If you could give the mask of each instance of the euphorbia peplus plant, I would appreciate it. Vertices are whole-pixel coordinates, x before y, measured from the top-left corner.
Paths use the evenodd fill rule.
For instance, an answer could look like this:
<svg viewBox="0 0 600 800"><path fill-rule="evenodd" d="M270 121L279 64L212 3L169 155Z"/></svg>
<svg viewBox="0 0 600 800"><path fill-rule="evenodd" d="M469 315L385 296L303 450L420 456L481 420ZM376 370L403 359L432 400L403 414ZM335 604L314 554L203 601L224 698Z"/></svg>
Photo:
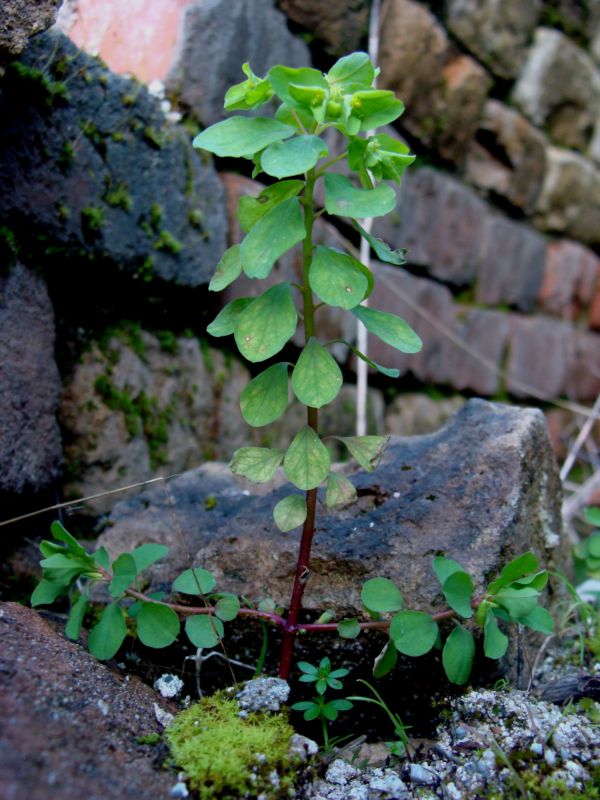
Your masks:
<svg viewBox="0 0 600 800"><path fill-rule="evenodd" d="M365 134L400 117L404 107L392 92L374 89L375 69L364 52L341 58L326 75L314 69L275 66L264 79L256 77L247 64L243 67L247 80L226 92L225 109L249 111L275 99L279 104L274 117L237 115L200 132L193 144L217 155L250 159L254 164L253 176L263 173L276 179L256 197L242 197L237 214L246 237L223 254L209 288L220 292L243 274L253 279L267 279L279 257L302 242L303 270L301 283L278 282L256 297L241 297L226 305L207 329L214 336L233 336L243 357L256 364L277 356L302 324L305 344L296 362L274 362L250 382L241 395L241 413L250 425L260 427L276 421L288 407L290 371L293 394L307 408L307 424L295 434L286 450L263 447L243 447L233 455L231 470L257 483L269 482L281 464L288 479L298 490L279 501L274 508L275 523L283 533L303 526L288 614L279 613L271 599L253 607L230 593L217 591L214 575L199 567L187 570L174 581L173 591L202 598L203 605L190 606L169 602L162 594L146 595L135 586L139 575L168 551L163 545L145 544L111 562L103 548L90 556L58 522L51 527L56 542L42 542L44 577L32 596L33 605L48 603L76 589L80 592L69 617L66 634L77 639L87 605L88 585L95 581L105 582L113 599L89 634L89 648L98 658L111 658L126 636L123 600L135 600L125 611L136 622L138 638L149 647L167 647L177 638L184 615L186 635L197 648L214 647L223 635L223 623L242 616L265 620L284 630L279 675L288 678L295 637L299 631L332 631L351 639L367 628L389 632L390 640L376 662L373 674L382 676L394 666L398 652L411 656L424 655L440 642L438 620L470 617L484 632L484 654L492 659L504 656L508 641L496 621L516 622L547 633L552 631L552 618L537 602L548 577L530 552L512 561L480 597L474 597L472 579L459 563L441 556L432 563L449 608L433 614L405 609L401 592L388 578L371 578L362 588L361 596L368 620L301 622L302 596L309 572L318 490L324 484L326 505L333 510L356 500L356 489L346 477L331 471L331 454L319 434L318 409L334 400L342 385L342 372L327 348L332 344L319 340L315 314L325 304L353 313L371 333L405 354L419 352L422 342L400 317L362 305L374 287L372 271L347 253L313 243L313 224L322 213L349 219L382 261L397 265L404 263L403 255L364 231L357 219L387 215L396 205L396 191L385 181L398 182L413 158L404 144L385 133ZM474 651L473 636L466 626L457 623L445 642L442 661L450 681L463 684L470 674ZM373 470L386 444L387 436L338 437L363 469ZM333 127L344 137L343 153L331 158L322 134ZM328 168L345 158L359 185ZM398 371L377 365L347 342L356 355L387 376L398 377ZM314 191L317 180L324 183L325 209L315 208Z"/></svg>

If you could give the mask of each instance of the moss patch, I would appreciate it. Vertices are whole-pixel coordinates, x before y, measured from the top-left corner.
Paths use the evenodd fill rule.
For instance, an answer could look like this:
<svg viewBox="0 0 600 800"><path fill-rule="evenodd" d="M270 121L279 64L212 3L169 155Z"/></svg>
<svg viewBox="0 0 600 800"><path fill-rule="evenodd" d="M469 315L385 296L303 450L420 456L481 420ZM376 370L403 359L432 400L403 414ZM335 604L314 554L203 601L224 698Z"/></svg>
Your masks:
<svg viewBox="0 0 600 800"><path fill-rule="evenodd" d="M290 738L294 732L283 714L249 714L244 718L239 717L239 706L235 700L222 691L192 706L178 715L166 734L175 761L187 774L190 786L197 792L200 800L238 800L244 796L257 797L262 794L270 800L289 798L295 784L297 773L288 756Z"/></svg>

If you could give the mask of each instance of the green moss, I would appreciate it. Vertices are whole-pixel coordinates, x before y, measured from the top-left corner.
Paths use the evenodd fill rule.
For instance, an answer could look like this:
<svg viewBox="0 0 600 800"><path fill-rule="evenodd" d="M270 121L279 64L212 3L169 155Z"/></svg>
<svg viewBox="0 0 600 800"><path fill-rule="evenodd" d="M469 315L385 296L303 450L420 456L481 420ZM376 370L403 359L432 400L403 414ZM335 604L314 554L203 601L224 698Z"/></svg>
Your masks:
<svg viewBox="0 0 600 800"><path fill-rule="evenodd" d="M13 61L8 68L11 71L20 79L27 82L44 100L45 106L50 107L58 100L66 100L68 96L67 88L65 83L61 81L54 81L42 70L25 64L19 61Z"/></svg>
<svg viewBox="0 0 600 800"><path fill-rule="evenodd" d="M62 172L66 172L69 170L75 159L75 146L69 141L65 141L62 146L58 159L58 165Z"/></svg>
<svg viewBox="0 0 600 800"><path fill-rule="evenodd" d="M206 511L214 509L218 504L217 498L215 496L211 495L205 498L204 506Z"/></svg>
<svg viewBox="0 0 600 800"><path fill-rule="evenodd" d="M161 737L159 733L152 733L147 735L138 737L137 739L137 743L143 745L156 745L161 741Z"/></svg>
<svg viewBox="0 0 600 800"><path fill-rule="evenodd" d="M99 231L105 225L105 212L103 207L99 206L88 206L82 210L81 214L82 224L84 231L93 232Z"/></svg>
<svg viewBox="0 0 600 800"><path fill-rule="evenodd" d="M199 800L238 800L243 797L288 798L292 796L296 775L295 765L288 758L289 741L294 732L284 715L249 714L246 718L240 718L237 702L222 691L204 699L178 715L165 733L176 763L187 773L189 785L198 793Z"/></svg>
<svg viewBox="0 0 600 800"><path fill-rule="evenodd" d="M0 256L1 260L11 266L18 258L21 250L21 246L14 231L5 225L0 225Z"/></svg>
<svg viewBox="0 0 600 800"><path fill-rule="evenodd" d="M171 331L162 330L157 332L156 335L159 341L161 349L164 351L174 355L178 353L178 344L176 335Z"/></svg>
<svg viewBox="0 0 600 800"><path fill-rule="evenodd" d="M136 271L134 277L140 279L145 282L151 281L154 275L154 259L152 255L148 255L141 264Z"/></svg>
<svg viewBox="0 0 600 800"><path fill-rule="evenodd" d="M115 142L121 142L125 140L125 134L119 131L113 131L111 134L111 140Z"/></svg>
<svg viewBox="0 0 600 800"><path fill-rule="evenodd" d="M153 147L159 150L163 148L164 144L164 136L157 130L150 126L146 126L143 130L142 135L143 139Z"/></svg>
<svg viewBox="0 0 600 800"><path fill-rule="evenodd" d="M188 215L188 220L190 225L195 228L200 229L204 229L204 222L205 220L203 212L199 209L191 209Z"/></svg>
<svg viewBox="0 0 600 800"><path fill-rule="evenodd" d="M116 208L120 208L128 212L132 210L133 200L127 189L125 182L120 182L117 186L111 189L107 189L104 198L108 205Z"/></svg>
<svg viewBox="0 0 600 800"><path fill-rule="evenodd" d="M176 256L184 247L183 243L178 240L173 234L166 230L161 230L158 237L153 244L154 249L170 253Z"/></svg>
<svg viewBox="0 0 600 800"><path fill-rule="evenodd" d="M58 215L61 220L65 221L70 218L71 212L69 208L63 203L59 203L57 207L57 211Z"/></svg>

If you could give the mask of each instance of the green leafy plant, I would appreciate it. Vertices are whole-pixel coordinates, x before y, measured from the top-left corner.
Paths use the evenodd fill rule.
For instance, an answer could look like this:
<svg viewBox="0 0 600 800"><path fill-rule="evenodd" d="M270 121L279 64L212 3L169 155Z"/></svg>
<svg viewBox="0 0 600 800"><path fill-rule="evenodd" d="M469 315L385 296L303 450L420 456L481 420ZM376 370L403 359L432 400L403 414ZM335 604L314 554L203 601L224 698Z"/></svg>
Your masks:
<svg viewBox="0 0 600 800"><path fill-rule="evenodd" d="M384 711L392 723L396 739L392 741L386 741L386 745L390 751L390 755L397 757L403 757L408 752L409 740L407 732L409 726L405 726L400 716L392 711L375 688L368 681L358 678L358 682L364 684L372 695L372 697L358 696L351 696L347 698L350 701L364 702L374 704Z"/></svg>
<svg viewBox="0 0 600 800"><path fill-rule="evenodd" d="M307 662L298 662L297 666L303 674L299 677L300 682L315 683L316 695L310 700L296 702L291 706L292 710L303 711L305 721L321 720L324 748L326 752L330 752L332 747L332 741L329 736L328 726L330 721L335 721L338 717L340 712L352 709L353 704L349 698L338 698L331 700L326 700L325 696L328 689L343 690L343 683L340 679L348 675L348 670L343 667L332 671L329 657L324 657L318 666L313 665Z"/></svg>
<svg viewBox="0 0 600 800"><path fill-rule="evenodd" d="M576 566L576 572L581 579L589 578L600 579L600 508L596 507L590 507L585 510L584 519L592 528L591 534L575 546L574 550L574 554Z"/></svg>
<svg viewBox="0 0 600 800"><path fill-rule="evenodd" d="M246 238L223 253L209 287L213 292L225 289L242 274L252 279L268 279L277 260L293 246L302 243L302 282L278 281L255 297L240 297L227 304L207 328L213 336L233 336L241 355L254 364L277 357L302 324L304 345L295 363L277 360L255 377L240 394L242 416L251 426L261 427L276 421L288 407L290 384L295 400L306 407L306 425L296 432L286 449L246 446L233 453L231 471L259 484L270 481L280 466L296 490L274 505L275 525L284 533L303 526L289 608L280 612L269 598L256 605L217 588L215 576L199 566L187 570L174 580L172 591L200 599L195 606L140 591L139 575L168 552L166 546L145 544L111 561L103 547L91 555L57 522L51 527L54 540L41 542L43 578L31 597L34 605L51 603L61 595L69 595L73 603L66 633L76 639L87 609L90 583L105 582L112 600L90 632L89 648L100 659L112 658L133 626L144 645L157 648L169 646L179 635L183 617L186 636L197 648L213 648L223 636L225 623L241 616L278 626L284 633L278 674L288 678L295 639L300 631L334 632L349 640L370 629L388 632L390 639L374 665L375 678L393 669L398 653L417 658L443 643L439 623L449 619L455 625L443 644L443 665L450 681L462 685L469 679L475 648L471 627L483 630L485 656L502 658L509 643L501 625L514 622L545 632L552 631L552 619L537 603L548 577L530 552L510 562L481 596L475 596L473 580L457 561L440 556L432 563L448 607L433 614L405 608L402 591L384 576L367 580L361 592L366 618L302 623L302 598L310 567L318 489L323 486L326 506L335 510L356 500L356 488L345 476L332 472L330 450L319 433L318 410L335 399L342 385L342 372L329 350L331 342L318 340L317 314L326 305L354 314L372 334L403 353L418 353L422 341L400 317L364 305L374 286L374 275L350 254L314 243L313 224L322 213L344 218L365 238L380 260L399 266L405 257L365 231L357 219L387 215L396 205L396 192L386 181L398 182L413 158L404 144L384 133L366 133L399 118L404 106L391 92L373 88L376 71L364 52L339 59L327 74L308 68L273 67L263 79L244 64L245 81L226 92L225 108L247 112L273 100L279 104L274 117L236 115L199 133L193 144L217 155L251 160L254 176L264 173L274 181L256 197L241 197L237 215ZM373 471L389 438L382 436L337 436L362 469ZM315 674L319 698L341 678L321 662ZM322 135L333 127L345 141L341 154L332 157ZM347 342L356 355L387 376L397 377L399 372L376 364ZM344 159L355 180L330 171L331 166ZM323 183L324 209L315 205L315 186ZM326 720L327 703L315 701ZM160 228L159 206L151 227Z"/></svg>

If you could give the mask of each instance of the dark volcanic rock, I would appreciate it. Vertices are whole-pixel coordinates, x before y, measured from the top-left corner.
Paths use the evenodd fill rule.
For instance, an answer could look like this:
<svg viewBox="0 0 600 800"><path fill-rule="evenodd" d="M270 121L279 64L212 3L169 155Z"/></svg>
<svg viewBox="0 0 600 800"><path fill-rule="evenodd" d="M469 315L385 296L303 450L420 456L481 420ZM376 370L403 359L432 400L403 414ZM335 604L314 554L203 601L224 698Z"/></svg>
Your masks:
<svg viewBox="0 0 600 800"><path fill-rule="evenodd" d="M191 4L186 8L183 26L183 41L180 47L180 56L167 81L170 90L178 94L182 101L206 127L227 116L223 109L224 95L229 87L246 79L240 67L247 60L256 74L262 76L273 66L280 63L293 68L310 65L310 54L305 44L287 29L285 16L273 6L272 0L203 0Z"/></svg>
<svg viewBox="0 0 600 800"><path fill-rule="evenodd" d="M443 552L459 561L472 573L478 588L510 559L531 548L546 565L560 555L560 486L542 413L532 409L517 409L472 399L444 428L433 434L408 438L393 437L380 466L372 473L357 472L352 478L359 492L359 504L335 515L320 511L311 575L304 598L309 609L333 608L339 613L358 613L361 582L376 575L387 576L399 583L410 608L430 609L441 601L431 567L431 558ZM283 486L265 497L250 493L250 485L234 478L217 465L207 465L169 482L167 494L162 486L116 506L110 520L112 526L99 539L114 555L149 540L171 546L170 561L154 568L152 584L163 589L190 561L216 572L221 590L235 591L255 599L268 595L287 605L294 568L298 535L279 533L272 520L272 505L290 490ZM204 503L212 495L217 502Z"/></svg>
<svg viewBox="0 0 600 800"><path fill-rule="evenodd" d="M354 0L349 3L345 0L329 0L325 3L320 0L278 0L279 7L295 22L315 34L316 38L323 43L328 53L341 56L358 49L368 33L369 17L369 3L365 0Z"/></svg>
<svg viewBox="0 0 600 800"><path fill-rule="evenodd" d="M47 28L54 23L62 0L3 0L0 18L0 61L20 53L25 47L29 37Z"/></svg>
<svg viewBox="0 0 600 800"><path fill-rule="evenodd" d="M110 798L166 798L175 778L155 765L156 748L138 743L140 737L160 732L153 707L158 695L136 678L124 676L97 661L80 646L68 641L36 612L14 603L0 604L0 637L2 641L0 660L0 796L6 800L47 800L51 797L61 800L106 800ZM161 699L159 705L173 712L170 704Z"/></svg>
<svg viewBox="0 0 600 800"><path fill-rule="evenodd" d="M61 390L60 378L54 358L54 316L46 286L42 278L18 263L5 275L0 277L0 497L26 492L34 492L46 487L57 477L61 462L61 439L56 417Z"/></svg>
<svg viewBox="0 0 600 800"><path fill-rule="evenodd" d="M52 31L34 38L19 61L9 65L0 87L0 179L3 189L0 199L0 216L26 254L32 252L42 259L94 259L145 280L155 276L186 286L196 286L208 280L225 246L226 223L222 188L213 169L193 151L186 131L168 124L157 103L140 84L113 74L96 60L81 52L64 35Z"/></svg>

